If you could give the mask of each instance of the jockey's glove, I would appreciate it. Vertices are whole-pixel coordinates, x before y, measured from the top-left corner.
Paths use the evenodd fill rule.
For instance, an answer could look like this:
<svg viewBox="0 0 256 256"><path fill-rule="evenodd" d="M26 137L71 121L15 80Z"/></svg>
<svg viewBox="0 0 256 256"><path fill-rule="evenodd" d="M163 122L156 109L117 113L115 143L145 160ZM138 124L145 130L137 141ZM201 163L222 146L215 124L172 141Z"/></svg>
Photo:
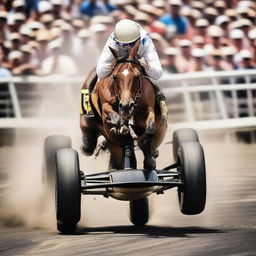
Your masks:
<svg viewBox="0 0 256 256"><path fill-rule="evenodd" d="M149 65L147 61L143 58L141 58L140 60L139 58L140 65L146 70L150 69L149 68Z"/></svg>

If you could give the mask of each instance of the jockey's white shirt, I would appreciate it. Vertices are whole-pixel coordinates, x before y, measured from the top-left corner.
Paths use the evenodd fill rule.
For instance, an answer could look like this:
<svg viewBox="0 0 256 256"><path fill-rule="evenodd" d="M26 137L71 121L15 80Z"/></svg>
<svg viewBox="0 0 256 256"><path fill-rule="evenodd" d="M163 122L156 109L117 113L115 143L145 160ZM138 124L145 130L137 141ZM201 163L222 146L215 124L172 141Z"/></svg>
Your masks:
<svg viewBox="0 0 256 256"><path fill-rule="evenodd" d="M138 50L138 54L140 58L144 58L149 66L149 68L145 70L147 75L151 78L155 80L159 80L163 73L161 64L157 53L154 45L151 38L150 37L144 29L140 27L140 45ZM111 65L112 60L114 60L114 57L112 53L109 48L109 46L115 49L115 50L119 50L120 46L115 39L115 36L114 31L109 37L104 47L98 62L96 70L98 77L98 78L102 79L108 75L112 72Z"/></svg>

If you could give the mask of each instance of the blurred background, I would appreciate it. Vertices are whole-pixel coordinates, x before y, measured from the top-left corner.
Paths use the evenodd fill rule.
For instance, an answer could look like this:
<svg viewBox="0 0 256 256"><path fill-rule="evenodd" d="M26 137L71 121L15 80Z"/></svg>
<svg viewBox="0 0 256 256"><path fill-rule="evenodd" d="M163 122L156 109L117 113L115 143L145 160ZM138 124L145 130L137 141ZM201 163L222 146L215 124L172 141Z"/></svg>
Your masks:
<svg viewBox="0 0 256 256"><path fill-rule="evenodd" d="M155 214L150 223L157 226L150 231L137 231L136 235L142 236L146 245L147 236L159 236L164 245L153 244L168 255L171 247L178 256L181 246L185 255L204 244L201 239L209 239L204 250L210 250L214 245L221 250L228 246L230 254L218 251L212 254L202 253L204 255L248 255L256 255L255 240L255 208L256 96L256 1L233 0L81 0L0 0L0 223L6 227L24 225L47 228L56 232L53 203L44 209L41 204L52 201L41 196L42 185L43 147L44 139L47 135L64 134L72 137L73 147L79 152L82 171L90 172L103 171L107 168L108 154L101 156L99 160L82 156L79 149L81 142L79 123L80 90L87 75L95 66L108 37L120 19L127 18L134 20L147 30L154 43L162 63L164 74L159 83L166 95L169 112L169 129L165 141L161 147L158 162L158 169L172 163L171 150L171 134L174 129L182 127L191 127L197 129L206 153L208 195L206 210L199 216L189 217L181 216L176 202L177 198L171 194L153 201ZM127 217L123 212L127 204L98 198L86 198L85 217L81 226L130 225ZM106 243L106 251L117 248L121 239L123 248L138 248L134 245L133 230L122 227L111 232L114 242ZM67 237L55 237L60 253L46 251L51 247L41 245L46 255L71 255L73 246L78 250L85 241L75 244ZM0 252L8 249L8 241L13 248L24 240L14 241L16 234L9 230L0 232ZM40 230L38 234L27 235L23 247L30 246L26 239L48 239ZM168 229L168 225L175 225L181 227L195 225L203 228L195 229ZM101 233L90 240L92 244L108 238ZM199 237L185 242L184 237L193 235ZM41 255L37 250L25 255ZM140 168L142 160L141 154L137 151ZM144 249L139 246L138 256ZM236 230L242 228L242 232L237 235ZM58 239L62 239L64 243L58 245ZM41 240L35 246L40 249ZM177 236L172 244L172 236ZM165 225L167 229L157 228ZM66 246L66 253L61 249ZM245 254L250 247L250 254ZM102 219L102 209L105 215ZM93 232L100 232L96 228ZM182 243L178 247L179 239ZM94 255L105 255L100 253Z"/></svg>
<svg viewBox="0 0 256 256"><path fill-rule="evenodd" d="M79 90L88 73L95 67L107 38L114 29L116 22L124 18L132 19L146 29L152 38L162 63L164 74L159 82L167 95L170 114L169 119L171 123L178 123L217 120L225 121L206 124L205 128L218 128L227 127L226 119L236 119L230 121L228 126L252 126L256 110L255 72L256 62L256 5L254 1L223 0L206 0L202 1L190 0L173 0L167 1L157 0L20 0L1 0L0 8L0 118L10 118L1 120L13 128L23 125L31 127L36 126L36 122L25 123L25 118L41 118L45 119L76 118L78 113ZM11 120L19 118L18 123Z"/></svg>

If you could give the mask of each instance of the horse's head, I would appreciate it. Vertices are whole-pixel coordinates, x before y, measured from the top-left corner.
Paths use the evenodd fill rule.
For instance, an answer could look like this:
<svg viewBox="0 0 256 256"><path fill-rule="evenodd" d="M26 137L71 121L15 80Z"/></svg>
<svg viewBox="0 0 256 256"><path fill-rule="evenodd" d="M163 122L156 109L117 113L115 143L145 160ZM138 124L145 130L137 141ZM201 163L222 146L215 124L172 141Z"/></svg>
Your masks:
<svg viewBox="0 0 256 256"><path fill-rule="evenodd" d="M110 47L110 49L116 60L114 69L112 73L113 83L113 88L119 99L119 114L126 120L130 119L133 113L140 88L141 67L139 62L136 57L137 53L140 43L139 39L132 48L126 48L118 52L114 49Z"/></svg>

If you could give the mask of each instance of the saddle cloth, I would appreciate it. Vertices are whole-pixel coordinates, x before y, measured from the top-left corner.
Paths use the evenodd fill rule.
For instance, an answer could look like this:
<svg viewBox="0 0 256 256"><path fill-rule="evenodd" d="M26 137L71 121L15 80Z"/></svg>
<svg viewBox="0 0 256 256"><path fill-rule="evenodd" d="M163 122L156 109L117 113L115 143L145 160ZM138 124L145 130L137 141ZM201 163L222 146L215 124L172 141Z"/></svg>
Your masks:
<svg viewBox="0 0 256 256"><path fill-rule="evenodd" d="M99 107L98 98L99 100L98 91L96 88L90 93L88 89L81 89L81 94L80 109L80 113L81 115L85 115L86 118L90 118L95 116L94 108L96 110L100 117L101 115L101 108Z"/></svg>

